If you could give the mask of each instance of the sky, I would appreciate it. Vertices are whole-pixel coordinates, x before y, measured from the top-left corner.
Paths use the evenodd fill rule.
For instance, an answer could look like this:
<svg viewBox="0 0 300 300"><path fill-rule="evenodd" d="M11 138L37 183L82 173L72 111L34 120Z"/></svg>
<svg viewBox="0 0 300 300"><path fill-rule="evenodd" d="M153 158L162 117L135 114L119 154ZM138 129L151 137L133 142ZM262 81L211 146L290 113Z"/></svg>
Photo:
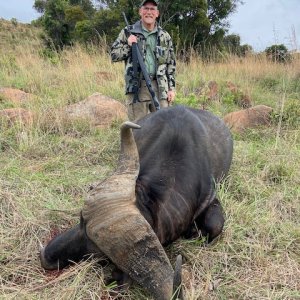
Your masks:
<svg viewBox="0 0 300 300"><path fill-rule="evenodd" d="M229 34L238 34L241 38L241 44L248 44L252 46L255 51L263 51L265 48L274 44L284 44L290 49L296 49L300 50L300 0L243 0L245 5L239 5L236 12L230 16L228 20L230 24ZM9 20L15 17L19 22L28 23L40 16L32 7L35 0L0 0L0 17Z"/></svg>
<svg viewBox="0 0 300 300"><path fill-rule="evenodd" d="M241 38L241 44L249 44L257 51L265 50L265 48L274 44L284 44L290 49L296 49L300 50L300 0L244 0L244 5L239 5L236 12L229 17L230 27L229 33L239 34Z"/></svg>
<svg viewBox="0 0 300 300"><path fill-rule="evenodd" d="M0 0L0 18L5 18L3 19L11 20L11 18L15 18L20 22L25 23L29 23L33 20L38 18L39 14L33 9L34 0Z"/></svg>

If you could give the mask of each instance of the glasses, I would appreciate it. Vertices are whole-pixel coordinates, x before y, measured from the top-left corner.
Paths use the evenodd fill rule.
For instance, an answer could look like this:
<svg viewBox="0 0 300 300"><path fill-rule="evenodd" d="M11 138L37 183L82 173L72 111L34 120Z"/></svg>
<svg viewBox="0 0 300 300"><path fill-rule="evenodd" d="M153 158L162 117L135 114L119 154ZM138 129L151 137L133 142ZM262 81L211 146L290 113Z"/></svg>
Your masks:
<svg viewBox="0 0 300 300"><path fill-rule="evenodd" d="M147 11L150 12L148 11L153 12L157 10L157 7L143 7L143 10Z"/></svg>

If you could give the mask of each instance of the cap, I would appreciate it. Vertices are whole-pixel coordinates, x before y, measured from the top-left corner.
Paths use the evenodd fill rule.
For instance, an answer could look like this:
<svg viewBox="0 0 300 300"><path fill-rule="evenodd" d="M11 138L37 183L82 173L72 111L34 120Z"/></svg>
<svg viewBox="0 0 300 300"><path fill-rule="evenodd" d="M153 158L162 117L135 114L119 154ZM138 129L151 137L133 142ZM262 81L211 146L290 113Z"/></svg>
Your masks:
<svg viewBox="0 0 300 300"><path fill-rule="evenodd" d="M145 3L150 2L151 2L157 6L158 6L159 2L154 0L144 0L143 2L142 0L140 7L144 6Z"/></svg>

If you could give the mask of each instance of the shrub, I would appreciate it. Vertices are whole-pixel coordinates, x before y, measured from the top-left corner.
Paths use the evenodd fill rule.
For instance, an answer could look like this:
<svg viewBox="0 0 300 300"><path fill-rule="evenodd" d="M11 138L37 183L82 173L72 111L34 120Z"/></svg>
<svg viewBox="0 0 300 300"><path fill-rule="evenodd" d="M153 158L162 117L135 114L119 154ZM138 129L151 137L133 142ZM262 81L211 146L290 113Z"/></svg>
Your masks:
<svg viewBox="0 0 300 300"><path fill-rule="evenodd" d="M282 44L278 45L273 45L271 46L266 48L265 51L266 54L268 59L269 59L276 63L285 63L290 62L292 58L290 54L289 55L288 50L286 46Z"/></svg>
<svg viewBox="0 0 300 300"><path fill-rule="evenodd" d="M13 18L12 17L11 22L16 28L18 25L18 23L16 18Z"/></svg>

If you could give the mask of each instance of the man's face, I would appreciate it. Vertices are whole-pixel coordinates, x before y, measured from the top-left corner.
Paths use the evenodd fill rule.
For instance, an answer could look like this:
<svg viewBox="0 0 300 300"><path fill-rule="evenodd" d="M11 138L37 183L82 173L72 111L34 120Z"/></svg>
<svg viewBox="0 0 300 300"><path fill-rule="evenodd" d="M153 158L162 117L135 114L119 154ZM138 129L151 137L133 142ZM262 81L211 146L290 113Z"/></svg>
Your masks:
<svg viewBox="0 0 300 300"><path fill-rule="evenodd" d="M159 10L158 12L157 6L150 2L146 2L139 10L139 14L143 23L144 24L150 26L155 24L156 20L159 15Z"/></svg>

